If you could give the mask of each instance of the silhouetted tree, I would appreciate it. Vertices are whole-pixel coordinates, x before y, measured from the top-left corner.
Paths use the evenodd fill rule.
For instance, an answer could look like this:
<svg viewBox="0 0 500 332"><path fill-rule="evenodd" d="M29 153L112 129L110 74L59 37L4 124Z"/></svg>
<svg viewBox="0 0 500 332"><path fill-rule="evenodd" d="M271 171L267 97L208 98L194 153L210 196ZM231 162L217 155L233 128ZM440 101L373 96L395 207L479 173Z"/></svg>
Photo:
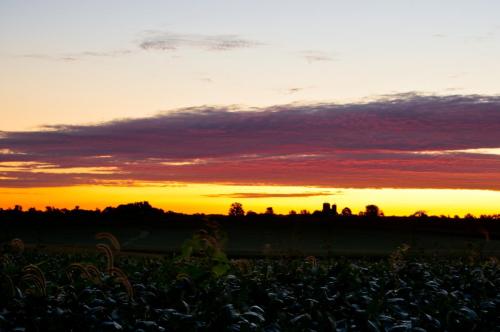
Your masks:
<svg viewBox="0 0 500 332"><path fill-rule="evenodd" d="M425 210L418 210L420 211L416 211L412 216L413 217L421 218L425 218L429 216L428 215Z"/></svg>
<svg viewBox="0 0 500 332"><path fill-rule="evenodd" d="M313 211L312 215L316 217L319 217L324 215L322 211L318 210L314 210L316 211Z"/></svg>
<svg viewBox="0 0 500 332"><path fill-rule="evenodd" d="M382 215L380 210L378 206L371 204L372 205L368 205L365 207L365 211L364 215L367 217L378 217Z"/></svg>
<svg viewBox="0 0 500 332"><path fill-rule="evenodd" d="M297 215L297 212L294 210L290 210L289 213L289 215Z"/></svg>
<svg viewBox="0 0 500 332"><path fill-rule="evenodd" d="M267 207L265 213L267 215L274 215L274 211L272 207Z"/></svg>
<svg viewBox="0 0 500 332"><path fill-rule="evenodd" d="M310 215L310 212L308 210L304 209L303 208L300 212L301 215Z"/></svg>
<svg viewBox="0 0 500 332"><path fill-rule="evenodd" d="M349 207L344 207L346 208L342 209L341 213L343 217L344 216L347 217L352 216L352 212L350 208Z"/></svg>
<svg viewBox="0 0 500 332"><path fill-rule="evenodd" d="M245 213L243 208L242 204L238 202L233 202L235 203L232 203L229 210L228 215L234 217L239 217L244 216Z"/></svg>
<svg viewBox="0 0 500 332"><path fill-rule="evenodd" d="M464 219L469 220L473 220L475 219L474 215L470 214L472 213L467 213L464 217Z"/></svg>

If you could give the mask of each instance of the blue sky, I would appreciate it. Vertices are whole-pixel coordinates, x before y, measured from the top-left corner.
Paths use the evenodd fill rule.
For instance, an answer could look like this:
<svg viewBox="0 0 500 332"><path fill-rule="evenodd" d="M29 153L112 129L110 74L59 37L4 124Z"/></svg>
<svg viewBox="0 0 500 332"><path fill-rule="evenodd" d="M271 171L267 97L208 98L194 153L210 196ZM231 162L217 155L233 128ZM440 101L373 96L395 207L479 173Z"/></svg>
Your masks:
<svg viewBox="0 0 500 332"><path fill-rule="evenodd" d="M435 94L496 94L500 75L500 18L500 2L494 1L252 1L2 1L0 8L1 77L0 108L9 114L0 126L0 130L28 130L43 124L97 122L123 117L140 117L180 107L236 104L250 107L299 102L346 102L388 94L413 91ZM146 40L162 38L189 40L172 50L141 49L140 44ZM218 38L245 41L250 45L214 51L205 45L206 41Z"/></svg>

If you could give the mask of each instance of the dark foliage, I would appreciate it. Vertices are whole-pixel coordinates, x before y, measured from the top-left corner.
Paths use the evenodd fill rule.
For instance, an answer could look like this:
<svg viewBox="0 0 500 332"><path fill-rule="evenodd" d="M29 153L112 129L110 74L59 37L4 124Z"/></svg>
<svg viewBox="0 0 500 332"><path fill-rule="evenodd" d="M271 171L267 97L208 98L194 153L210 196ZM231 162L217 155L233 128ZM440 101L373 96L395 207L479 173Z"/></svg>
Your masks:
<svg viewBox="0 0 500 332"><path fill-rule="evenodd" d="M100 272L96 281L76 272L71 279L63 271L73 262L83 262L103 271L106 265L102 258L93 254L48 254L38 253L10 254L1 266L2 283L9 277L12 281L13 292L6 291L10 286L2 284L2 296L0 300L0 330L36 331L286 331L492 331L500 329L500 270L496 260L472 262L460 259L419 259L406 257L404 248L386 260L348 260L342 259L319 261L315 258L266 260L235 260L230 262L227 270L220 274L209 273L213 265L206 267L206 257L193 258L140 258L120 257L116 262L127 275L134 293L131 297L121 282L106 271ZM43 274L46 292L39 292L35 283L29 283L23 267L34 263Z"/></svg>

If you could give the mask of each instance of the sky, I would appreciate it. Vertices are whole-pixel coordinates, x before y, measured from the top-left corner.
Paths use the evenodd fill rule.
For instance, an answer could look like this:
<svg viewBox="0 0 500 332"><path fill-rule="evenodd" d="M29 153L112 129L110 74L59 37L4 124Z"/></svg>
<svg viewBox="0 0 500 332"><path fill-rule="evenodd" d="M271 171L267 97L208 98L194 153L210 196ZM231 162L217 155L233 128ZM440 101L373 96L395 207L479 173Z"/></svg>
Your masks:
<svg viewBox="0 0 500 332"><path fill-rule="evenodd" d="M262 211L269 205L282 214L292 209L317 209L326 201L360 211L368 204L378 204L386 214L408 214L422 209L434 214L500 214L500 99L498 90L500 73L500 3L496 1L143 1L4 1L0 3L0 207L22 206L99 207L144 199L161 208L184 212L225 213L232 201L241 201L246 209Z"/></svg>

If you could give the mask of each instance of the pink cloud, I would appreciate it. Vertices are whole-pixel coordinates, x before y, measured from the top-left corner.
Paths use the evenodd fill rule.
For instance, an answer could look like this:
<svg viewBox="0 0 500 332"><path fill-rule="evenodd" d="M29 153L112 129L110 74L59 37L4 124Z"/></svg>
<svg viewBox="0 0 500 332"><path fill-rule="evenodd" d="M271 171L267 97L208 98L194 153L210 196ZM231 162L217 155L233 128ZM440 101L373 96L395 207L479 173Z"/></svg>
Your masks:
<svg viewBox="0 0 500 332"><path fill-rule="evenodd" d="M0 162L35 162L55 165L60 171L45 172L34 165L18 171L0 170L0 186L8 187L76 185L104 181L177 181L209 183L304 185L328 187L351 187L460 188L500 190L500 155L486 153L500 148L500 98L479 96L424 96L406 94L362 104L342 104L285 105L249 111L210 107L186 109L149 118L115 121L92 126L54 126L39 132L0 132L0 151L9 151L0 155ZM114 170L109 172L77 172L77 170Z"/></svg>

